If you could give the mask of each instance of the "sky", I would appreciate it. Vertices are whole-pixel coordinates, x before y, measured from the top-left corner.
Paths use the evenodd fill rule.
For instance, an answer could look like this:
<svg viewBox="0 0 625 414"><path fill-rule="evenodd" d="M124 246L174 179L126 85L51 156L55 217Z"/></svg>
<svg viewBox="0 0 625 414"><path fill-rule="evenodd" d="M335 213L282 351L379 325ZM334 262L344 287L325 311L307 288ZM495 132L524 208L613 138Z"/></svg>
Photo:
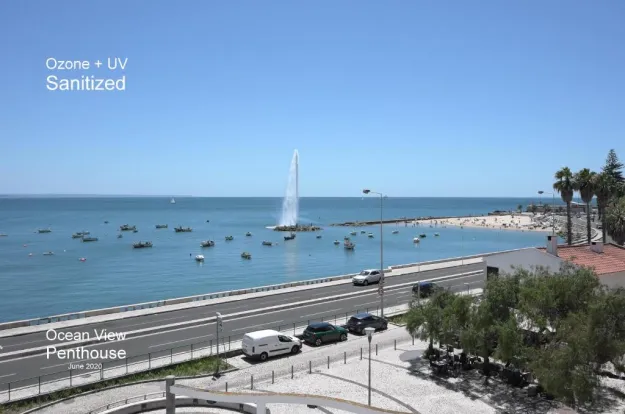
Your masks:
<svg viewBox="0 0 625 414"><path fill-rule="evenodd" d="M420 0L291 2L281 1L244 2L193 0L73 1L0 1L0 194L90 194L231 196L281 196L285 192L292 153L299 150L300 196L359 196L364 186L397 197L530 197L552 187L555 171L562 167L600 169L611 147L625 160L625 24L625 2L618 0L592 2L579 0L477 1ZM124 91L48 91L47 76L80 79L82 75L126 80ZM47 69L47 59L90 61L90 70ZM95 68L94 61L128 59L124 69Z"/></svg>

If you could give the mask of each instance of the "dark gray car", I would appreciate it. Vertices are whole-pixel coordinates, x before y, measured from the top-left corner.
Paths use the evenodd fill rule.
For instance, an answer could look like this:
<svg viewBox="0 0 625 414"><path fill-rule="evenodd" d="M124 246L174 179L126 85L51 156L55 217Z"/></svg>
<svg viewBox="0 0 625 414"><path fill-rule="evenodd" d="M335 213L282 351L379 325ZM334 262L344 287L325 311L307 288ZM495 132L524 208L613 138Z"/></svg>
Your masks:
<svg viewBox="0 0 625 414"><path fill-rule="evenodd" d="M360 334L364 333L364 329L368 327L372 327L377 330L383 330L387 329L388 323L386 319L367 313L360 313L355 315L350 318L345 326L349 331Z"/></svg>

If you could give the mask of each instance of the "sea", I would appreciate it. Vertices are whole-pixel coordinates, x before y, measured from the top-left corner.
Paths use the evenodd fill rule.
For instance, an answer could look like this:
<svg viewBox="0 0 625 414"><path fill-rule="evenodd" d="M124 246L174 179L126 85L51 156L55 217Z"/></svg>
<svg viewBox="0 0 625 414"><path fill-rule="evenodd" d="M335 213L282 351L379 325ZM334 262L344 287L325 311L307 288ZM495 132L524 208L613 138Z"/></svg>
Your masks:
<svg viewBox="0 0 625 414"><path fill-rule="evenodd" d="M173 205L168 197L67 197L1 197L0 202L0 234L7 234L0 238L0 321L10 321L108 307L358 272L363 269L380 267L380 227L375 225L363 229L374 234L374 239L362 235L352 236L354 251L345 250L341 244L352 228L329 226L337 222L376 220L380 218L380 199L375 197L353 198L301 198L299 204L299 223L322 226L322 232L298 233L294 240L284 241L285 234L268 229L280 222L282 198L213 198L177 197ZM545 233L450 227L406 227L402 224L384 225L384 266L418 262L526 247L545 245ZM481 215L496 210L515 210L519 204L525 206L538 200L519 198L385 198L383 210L384 218ZM88 231L99 241L86 243L71 237L74 232ZM120 225L137 225L138 233L123 232L123 238L118 238ZM131 244L140 241L152 241L153 248L135 249ZM175 226L192 227L191 233L174 233ZM216 246L209 248L199 247L202 240L215 240ZM421 233L429 235L419 245L411 241ZM203 264L193 260L198 253L206 256ZM242 251L252 253L252 260L241 259ZM168 224L168 229L156 229L155 224ZM262 246L264 240L278 243L272 246ZM42 228L51 228L51 233L37 233ZM225 241L225 236L233 236L235 240ZM334 239L342 242L339 246L333 244ZM55 255L42 255L50 250Z"/></svg>

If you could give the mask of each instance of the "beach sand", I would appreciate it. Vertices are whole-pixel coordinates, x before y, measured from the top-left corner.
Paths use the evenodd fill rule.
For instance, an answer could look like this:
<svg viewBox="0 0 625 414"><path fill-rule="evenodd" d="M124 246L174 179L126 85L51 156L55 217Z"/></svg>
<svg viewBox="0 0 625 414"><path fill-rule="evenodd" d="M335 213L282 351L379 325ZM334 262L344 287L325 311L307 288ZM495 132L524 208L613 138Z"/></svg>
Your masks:
<svg viewBox="0 0 625 414"><path fill-rule="evenodd" d="M460 217L443 219L421 220L416 220L408 223L409 226L413 225L416 227L444 227L449 226L493 229L498 230L531 231L546 232L552 232L551 226L545 223L540 223L541 215L536 216L521 214L509 214L507 215L479 216L473 217Z"/></svg>

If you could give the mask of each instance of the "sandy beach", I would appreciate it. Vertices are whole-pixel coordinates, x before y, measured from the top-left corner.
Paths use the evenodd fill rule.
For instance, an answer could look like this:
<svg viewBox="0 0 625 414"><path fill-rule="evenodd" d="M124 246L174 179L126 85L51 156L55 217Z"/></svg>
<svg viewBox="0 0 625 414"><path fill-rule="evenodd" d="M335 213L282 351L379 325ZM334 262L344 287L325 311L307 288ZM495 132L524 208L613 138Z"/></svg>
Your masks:
<svg viewBox="0 0 625 414"><path fill-rule="evenodd" d="M510 214L506 215L479 216L475 217L461 217L441 219L416 220L408 223L409 226L412 225L416 227L430 227L434 228L439 227L453 226L462 227L485 228L500 230L529 231L551 232L552 228L548 221L543 221L544 218L540 215L533 216L522 214Z"/></svg>

